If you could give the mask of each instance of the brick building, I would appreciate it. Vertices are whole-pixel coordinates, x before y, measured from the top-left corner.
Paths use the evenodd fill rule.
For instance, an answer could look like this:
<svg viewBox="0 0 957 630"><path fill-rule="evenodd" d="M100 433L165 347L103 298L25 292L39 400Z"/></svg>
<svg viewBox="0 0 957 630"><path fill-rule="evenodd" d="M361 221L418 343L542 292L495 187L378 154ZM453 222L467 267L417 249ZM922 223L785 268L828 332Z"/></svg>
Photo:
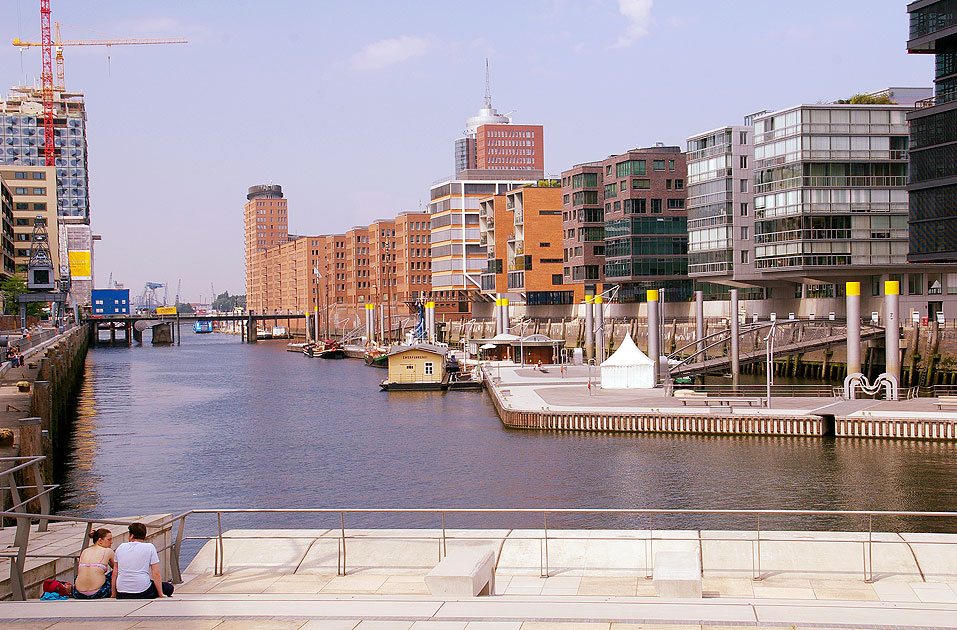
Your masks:
<svg viewBox="0 0 957 630"><path fill-rule="evenodd" d="M281 185L255 185L248 189L247 200L244 209L245 254L247 309L258 312L264 312L268 309L266 286L264 282L262 253L269 248L285 243L288 236L288 218L286 201L282 195Z"/></svg>

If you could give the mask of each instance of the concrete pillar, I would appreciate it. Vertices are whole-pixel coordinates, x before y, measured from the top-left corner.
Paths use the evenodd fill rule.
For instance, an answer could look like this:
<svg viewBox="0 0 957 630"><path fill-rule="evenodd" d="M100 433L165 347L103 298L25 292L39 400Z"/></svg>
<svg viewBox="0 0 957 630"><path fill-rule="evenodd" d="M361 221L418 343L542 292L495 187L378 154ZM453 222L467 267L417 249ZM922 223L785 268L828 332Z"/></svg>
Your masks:
<svg viewBox="0 0 957 630"><path fill-rule="evenodd" d="M510 327L510 313L509 302L508 298L503 298L502 303L503 332L507 332Z"/></svg>
<svg viewBox="0 0 957 630"><path fill-rule="evenodd" d="M366 334L368 342L373 343L375 339L375 305L370 303L365 304L366 314Z"/></svg>
<svg viewBox="0 0 957 630"><path fill-rule="evenodd" d="M738 289L730 289L730 305L731 315L730 320L731 350L731 369L733 384L737 385L740 374L739 328L738 297Z"/></svg>
<svg viewBox="0 0 957 630"><path fill-rule="evenodd" d="M496 328L495 326L495 335L503 334L502 333L501 302L501 295L496 293L495 307L494 311Z"/></svg>
<svg viewBox="0 0 957 630"><path fill-rule="evenodd" d="M659 377L660 367L660 352L659 343L660 335L659 312L659 290L650 288L647 292L647 311L648 333L648 343L649 357L654 361L654 378L655 386L657 386Z"/></svg>
<svg viewBox="0 0 957 630"><path fill-rule="evenodd" d="M900 334L899 297L900 287L898 281L885 281L885 307L884 311L885 341L885 372L891 374L900 379Z"/></svg>
<svg viewBox="0 0 957 630"><path fill-rule="evenodd" d="M429 343L435 343L435 301L430 301L426 303L425 311L426 323L426 338Z"/></svg>
<svg viewBox="0 0 957 630"><path fill-rule="evenodd" d="M695 315L696 317L696 340L698 341L697 350L699 353L703 353L705 347L705 343L703 340L705 336L704 309L704 296L703 291L699 290L695 291L696 307ZM699 359L703 360L703 356Z"/></svg>
<svg viewBox="0 0 957 630"><path fill-rule="evenodd" d="M584 336L585 342L585 351L586 359L591 360L594 356L594 297L591 295L585 295L585 332Z"/></svg>
<svg viewBox="0 0 957 630"><path fill-rule="evenodd" d="M596 358L599 364L604 360L605 349L607 344L604 329L603 296L595 296L594 301L594 322L595 330Z"/></svg>
<svg viewBox="0 0 957 630"><path fill-rule="evenodd" d="M847 374L858 373L862 371L861 356L861 329L860 302L861 282L846 282L846 309L847 331Z"/></svg>

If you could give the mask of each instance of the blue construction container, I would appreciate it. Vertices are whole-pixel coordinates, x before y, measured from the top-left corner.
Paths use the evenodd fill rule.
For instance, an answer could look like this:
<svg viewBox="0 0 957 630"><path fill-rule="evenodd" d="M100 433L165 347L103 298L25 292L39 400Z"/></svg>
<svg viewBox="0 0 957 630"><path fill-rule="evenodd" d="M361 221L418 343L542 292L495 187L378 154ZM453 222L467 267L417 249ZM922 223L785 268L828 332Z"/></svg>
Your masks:
<svg viewBox="0 0 957 630"><path fill-rule="evenodd" d="M92 313L94 317L104 317L130 314L130 289L92 289Z"/></svg>

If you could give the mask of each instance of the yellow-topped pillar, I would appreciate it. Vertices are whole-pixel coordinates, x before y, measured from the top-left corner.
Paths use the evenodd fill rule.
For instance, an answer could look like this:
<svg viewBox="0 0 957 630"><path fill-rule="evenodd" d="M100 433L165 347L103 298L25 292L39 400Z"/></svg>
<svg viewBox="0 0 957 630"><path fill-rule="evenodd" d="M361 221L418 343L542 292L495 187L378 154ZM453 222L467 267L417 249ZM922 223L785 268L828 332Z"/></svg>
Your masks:
<svg viewBox="0 0 957 630"><path fill-rule="evenodd" d="M586 359L589 360L593 359L595 355L594 348L594 296L586 293L585 298L585 329L584 333L585 351Z"/></svg>
<svg viewBox="0 0 957 630"><path fill-rule="evenodd" d="M647 313L648 335L648 345L649 357L654 361L654 381L657 387L660 369L660 348L659 344L660 336L659 313L659 291L656 289L647 289Z"/></svg>
<svg viewBox="0 0 957 630"><path fill-rule="evenodd" d="M847 350L847 375L861 372L862 368L861 355L861 328L860 305L861 282L846 282L846 289Z"/></svg>
<svg viewBox="0 0 957 630"><path fill-rule="evenodd" d="M896 281L884 281L885 302L884 315L885 337L885 372L894 375L899 381L900 377L900 329L899 306L900 283Z"/></svg>

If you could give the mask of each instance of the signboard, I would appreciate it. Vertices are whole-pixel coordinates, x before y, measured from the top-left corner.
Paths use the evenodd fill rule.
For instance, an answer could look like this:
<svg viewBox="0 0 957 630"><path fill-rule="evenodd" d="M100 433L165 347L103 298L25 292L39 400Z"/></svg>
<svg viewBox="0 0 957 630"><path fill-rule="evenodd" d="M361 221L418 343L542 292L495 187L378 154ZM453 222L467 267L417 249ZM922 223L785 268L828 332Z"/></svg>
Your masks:
<svg viewBox="0 0 957 630"><path fill-rule="evenodd" d="M78 251L69 251L68 256L71 278L74 280L92 280L92 275L91 252L88 250L80 250Z"/></svg>
<svg viewBox="0 0 957 630"><path fill-rule="evenodd" d="M175 306L166 306L164 307L157 307L156 314L161 315L174 315L178 312Z"/></svg>

